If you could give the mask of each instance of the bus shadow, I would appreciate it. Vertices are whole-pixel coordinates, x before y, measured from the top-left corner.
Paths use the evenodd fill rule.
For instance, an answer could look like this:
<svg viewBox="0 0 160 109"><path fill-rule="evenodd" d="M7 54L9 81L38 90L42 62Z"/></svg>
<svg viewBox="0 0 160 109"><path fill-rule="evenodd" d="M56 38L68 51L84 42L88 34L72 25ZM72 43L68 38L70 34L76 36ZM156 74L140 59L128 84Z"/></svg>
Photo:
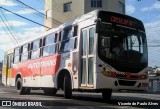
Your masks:
<svg viewBox="0 0 160 109"><path fill-rule="evenodd" d="M65 106L65 105L68 106L126 106L138 108L152 108L156 109L160 104L160 101L151 99L149 98L130 96L119 96L113 95L110 101L107 101L103 100L101 94L97 94L91 93L93 94L89 94L83 93L85 94L78 92L80 93L73 93L73 95L71 99L67 99L67 100L62 97L64 97L63 90L62 92L58 92L57 94L53 96L47 95L44 94L42 90L33 90L35 91L31 91L31 93L27 95L36 96L40 95L41 97L45 96L50 98L55 96L56 98L57 99L58 97L61 98L57 101L58 100L49 100L45 100L44 104L47 105L62 106L60 105ZM157 104L158 102L158 105L154 105ZM117 93L120 94L122 93Z"/></svg>
<svg viewBox="0 0 160 109"><path fill-rule="evenodd" d="M72 98L73 100L77 100L77 102L83 101L90 102L92 103L90 104L84 104L84 106L106 106L104 105L109 106L128 106L140 108L156 108L160 105L160 101L147 98L140 97L124 96L125 97L117 96L112 96L111 100L107 101L103 100L103 98L99 95L95 95L89 96L81 94L82 95L74 94L73 94ZM58 94L55 96L59 97L63 97L63 94Z"/></svg>

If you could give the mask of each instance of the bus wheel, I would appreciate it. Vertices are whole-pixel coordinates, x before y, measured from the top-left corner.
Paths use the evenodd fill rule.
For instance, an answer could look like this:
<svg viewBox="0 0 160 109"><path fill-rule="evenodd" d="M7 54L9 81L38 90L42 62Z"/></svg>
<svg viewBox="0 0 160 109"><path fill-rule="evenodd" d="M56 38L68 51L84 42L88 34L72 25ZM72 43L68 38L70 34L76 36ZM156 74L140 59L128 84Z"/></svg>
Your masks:
<svg viewBox="0 0 160 109"><path fill-rule="evenodd" d="M43 89L43 90L46 95L55 95L57 93L57 89L55 88L47 88Z"/></svg>
<svg viewBox="0 0 160 109"><path fill-rule="evenodd" d="M71 79L69 74L65 74L64 79L63 89L64 91L64 98L66 99L70 99L72 96L72 90Z"/></svg>
<svg viewBox="0 0 160 109"><path fill-rule="evenodd" d="M104 101L109 101L111 98L112 93L112 89L104 89L102 92L102 96Z"/></svg>
<svg viewBox="0 0 160 109"><path fill-rule="evenodd" d="M25 89L22 85L22 79L20 78L18 78L16 82L17 93L21 95L21 94L25 94Z"/></svg>

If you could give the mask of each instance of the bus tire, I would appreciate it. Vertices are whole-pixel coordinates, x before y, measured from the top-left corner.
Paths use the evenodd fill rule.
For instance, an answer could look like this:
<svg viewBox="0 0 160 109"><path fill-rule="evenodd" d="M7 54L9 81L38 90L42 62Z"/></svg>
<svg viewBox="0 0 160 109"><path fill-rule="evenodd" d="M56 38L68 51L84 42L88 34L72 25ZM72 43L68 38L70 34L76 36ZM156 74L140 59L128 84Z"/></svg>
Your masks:
<svg viewBox="0 0 160 109"><path fill-rule="evenodd" d="M64 91L64 98L66 99L70 99L72 96L72 90L71 79L69 74L65 74L64 79L63 89Z"/></svg>
<svg viewBox="0 0 160 109"><path fill-rule="evenodd" d="M104 89L102 92L102 96L104 101L109 101L111 98L112 93L112 89Z"/></svg>
<svg viewBox="0 0 160 109"><path fill-rule="evenodd" d="M57 89L55 88L47 88L43 89L43 90L46 95L55 95L57 93Z"/></svg>
<svg viewBox="0 0 160 109"><path fill-rule="evenodd" d="M25 89L22 84L22 79L20 78L18 78L16 82L16 86L17 92L19 95L25 94Z"/></svg>

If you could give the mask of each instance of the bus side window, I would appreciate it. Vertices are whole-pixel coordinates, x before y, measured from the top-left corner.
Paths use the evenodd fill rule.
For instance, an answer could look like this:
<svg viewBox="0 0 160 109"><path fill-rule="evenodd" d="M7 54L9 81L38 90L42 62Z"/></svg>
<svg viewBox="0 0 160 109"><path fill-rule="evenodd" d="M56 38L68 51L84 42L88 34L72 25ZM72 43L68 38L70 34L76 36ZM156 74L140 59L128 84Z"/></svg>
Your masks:
<svg viewBox="0 0 160 109"><path fill-rule="evenodd" d="M39 58L40 54L40 39L36 40L35 41L31 43L31 59L34 59Z"/></svg>
<svg viewBox="0 0 160 109"><path fill-rule="evenodd" d="M21 45L20 49L19 58L19 62L21 62L21 56L23 51L23 47Z"/></svg>
<svg viewBox="0 0 160 109"><path fill-rule="evenodd" d="M51 34L47 36L44 41L45 41L43 49L43 56L46 56L55 54L55 43L54 45L55 39L55 34Z"/></svg>
<svg viewBox="0 0 160 109"><path fill-rule="evenodd" d="M75 37L74 44L74 49L78 48L77 47L77 41L78 29L78 25L76 25L75 24L74 29L73 37Z"/></svg>
<svg viewBox="0 0 160 109"><path fill-rule="evenodd" d="M62 35L62 31L60 31L59 34L59 41L61 41Z"/></svg>
<svg viewBox="0 0 160 109"><path fill-rule="evenodd" d="M62 52L66 52L74 49L75 45L75 37L73 37L73 34L72 27L67 27L69 28L64 29L63 35L63 39L61 43L61 47L60 51Z"/></svg>
<svg viewBox="0 0 160 109"><path fill-rule="evenodd" d="M74 28L73 37L77 36L78 34L78 25L75 25Z"/></svg>
<svg viewBox="0 0 160 109"><path fill-rule="evenodd" d="M55 53L58 53L59 51L59 38L58 40L59 36L58 38L58 33L55 33L55 45L56 43L55 48Z"/></svg>
<svg viewBox="0 0 160 109"><path fill-rule="evenodd" d="M60 31L58 35L58 39L57 48L58 53L60 53L61 41L62 35L62 31Z"/></svg>
<svg viewBox="0 0 160 109"><path fill-rule="evenodd" d="M28 47L28 59L31 59L31 44L29 42Z"/></svg>
<svg viewBox="0 0 160 109"><path fill-rule="evenodd" d="M63 36L62 40L66 40L73 37L73 34L72 27L68 27L66 28L65 28L63 32Z"/></svg>
<svg viewBox="0 0 160 109"><path fill-rule="evenodd" d="M74 43L74 49L78 48L77 47L77 38L76 36Z"/></svg>
<svg viewBox="0 0 160 109"><path fill-rule="evenodd" d="M11 54L10 57L10 69L12 67L13 61L13 54Z"/></svg>
<svg viewBox="0 0 160 109"><path fill-rule="evenodd" d="M55 43L59 41L57 40L58 38L58 33L55 33L55 42L54 40Z"/></svg>
<svg viewBox="0 0 160 109"><path fill-rule="evenodd" d="M9 54L11 55L8 55L8 62L7 60L8 69L10 69L12 65L13 54Z"/></svg>
<svg viewBox="0 0 160 109"><path fill-rule="evenodd" d="M43 39L40 39L40 45L39 49L40 47L40 52L39 57L43 56Z"/></svg>
<svg viewBox="0 0 160 109"><path fill-rule="evenodd" d="M22 46L22 52L21 57L21 61L27 61L28 59L28 50L29 46L28 48L29 44L26 44Z"/></svg>
<svg viewBox="0 0 160 109"><path fill-rule="evenodd" d="M6 66L7 64L7 53L5 53L3 64L3 66Z"/></svg>
<svg viewBox="0 0 160 109"><path fill-rule="evenodd" d="M18 47L14 49L14 63L18 63L19 61L20 49L20 47Z"/></svg>

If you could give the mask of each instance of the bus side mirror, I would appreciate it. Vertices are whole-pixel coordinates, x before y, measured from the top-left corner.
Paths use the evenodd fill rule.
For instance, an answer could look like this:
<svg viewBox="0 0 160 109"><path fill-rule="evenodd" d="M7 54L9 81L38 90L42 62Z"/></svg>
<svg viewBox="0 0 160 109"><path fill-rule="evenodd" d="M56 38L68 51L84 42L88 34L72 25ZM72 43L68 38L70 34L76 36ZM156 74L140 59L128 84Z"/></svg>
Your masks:
<svg viewBox="0 0 160 109"><path fill-rule="evenodd" d="M96 33L99 33L101 28L101 19L99 17L96 21L95 19L96 25Z"/></svg>

